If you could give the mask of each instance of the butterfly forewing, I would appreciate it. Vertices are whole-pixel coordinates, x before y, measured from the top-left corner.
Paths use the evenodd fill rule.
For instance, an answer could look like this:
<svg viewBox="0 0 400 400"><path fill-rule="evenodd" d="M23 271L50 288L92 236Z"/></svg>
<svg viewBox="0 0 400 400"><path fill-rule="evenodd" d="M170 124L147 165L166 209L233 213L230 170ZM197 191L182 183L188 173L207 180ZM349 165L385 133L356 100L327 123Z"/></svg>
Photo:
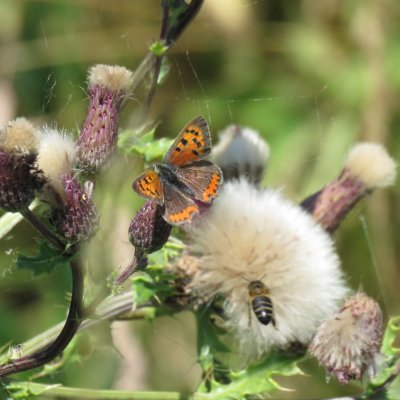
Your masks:
<svg viewBox="0 0 400 400"><path fill-rule="evenodd" d="M132 187L139 195L147 199L152 200L156 200L159 204L163 204L164 200L163 191L163 185L160 178L156 172L152 170L148 170L141 175L133 182Z"/></svg>
<svg viewBox="0 0 400 400"><path fill-rule="evenodd" d="M174 142L164 158L164 162L178 166L182 166L205 157L211 152L211 138L208 124L202 116L198 116L186 125L180 133Z"/></svg>
<svg viewBox="0 0 400 400"><path fill-rule="evenodd" d="M190 164L183 166L176 171L176 174L179 180L183 183L193 192L196 199L206 203L209 203L217 196L219 188L222 183L222 173L219 167L208 161L204 160L200 160Z"/></svg>
<svg viewBox="0 0 400 400"><path fill-rule="evenodd" d="M199 212L199 209L192 199L176 188L173 185L167 184L164 187L165 210L164 215L164 219L171 224L181 224L190 221L193 217L193 216Z"/></svg>

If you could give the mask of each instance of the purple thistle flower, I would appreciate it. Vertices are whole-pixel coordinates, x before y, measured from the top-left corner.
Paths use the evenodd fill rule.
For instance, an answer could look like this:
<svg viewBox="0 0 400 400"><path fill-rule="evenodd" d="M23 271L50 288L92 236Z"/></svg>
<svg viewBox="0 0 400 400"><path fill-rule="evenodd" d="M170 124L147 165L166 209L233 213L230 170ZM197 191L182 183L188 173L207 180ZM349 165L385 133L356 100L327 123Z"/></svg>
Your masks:
<svg viewBox="0 0 400 400"><path fill-rule="evenodd" d="M79 241L90 238L96 232L98 224L98 215L94 204L89 194L84 190L80 184L72 174L66 174L62 180L65 191L65 204L63 209L53 209L52 221L58 232L67 239L72 242Z"/></svg>
<svg viewBox="0 0 400 400"><path fill-rule="evenodd" d="M167 241L171 232L172 226L165 221L163 217L163 207L159 206L156 202L147 201L137 213L131 222L128 233L129 240L136 248L148 253L152 253L162 248Z"/></svg>
<svg viewBox="0 0 400 400"><path fill-rule="evenodd" d="M132 79L132 73L124 67L101 65L96 65L89 70L89 109L77 142L78 150L78 166L83 170L90 173L95 173L105 164L114 152L116 148L119 122L119 114L122 102Z"/></svg>
<svg viewBox="0 0 400 400"><path fill-rule="evenodd" d="M10 153L0 149L0 207L7 211L16 212L27 208L35 197L35 192L42 189L45 179L41 171L37 168L36 159L36 154L30 153Z"/></svg>
<svg viewBox="0 0 400 400"><path fill-rule="evenodd" d="M147 260L144 254L149 254L159 250L163 247L168 240L172 226L165 221L163 217L164 212L163 207L152 201L148 201L141 208L131 222L128 232L128 237L130 241L135 248L135 253L131 262L115 280L115 285L120 285L126 281L138 268L145 268L147 265Z"/></svg>

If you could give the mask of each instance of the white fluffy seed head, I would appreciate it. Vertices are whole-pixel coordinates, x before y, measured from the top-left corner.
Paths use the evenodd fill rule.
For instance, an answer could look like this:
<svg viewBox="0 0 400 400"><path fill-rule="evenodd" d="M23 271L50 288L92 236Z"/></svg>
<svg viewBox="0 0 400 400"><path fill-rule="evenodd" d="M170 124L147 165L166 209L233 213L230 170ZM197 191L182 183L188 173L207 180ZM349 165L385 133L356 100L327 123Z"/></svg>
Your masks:
<svg viewBox="0 0 400 400"><path fill-rule="evenodd" d="M269 190L261 192L244 180L227 183L206 216L191 231L192 244L189 250L200 257L198 268L193 280L193 289L207 296L213 296L219 293L226 297L225 309L228 319L228 323L240 341L243 356L248 359L254 359L276 346L283 348L296 341L305 344L309 342L319 324L336 310L338 303L348 291L339 266L339 261L330 238L300 207L288 201L279 191ZM249 281L261 280L269 290L276 326L260 324L251 308L248 289Z"/></svg>
<svg viewBox="0 0 400 400"><path fill-rule="evenodd" d="M0 145L4 150L9 152L16 151L20 151L33 153L37 151L37 148L39 139L39 135L37 130L30 121L23 117L20 117L16 119L9 122L1 129L0 134Z"/></svg>
<svg viewBox="0 0 400 400"><path fill-rule="evenodd" d="M39 167L44 173L47 178L50 185L64 198L64 186L62 182L62 177L70 172L74 164L76 152L76 148L74 140L65 132L61 132L55 129L48 127L44 127L41 132L38 150L38 155L37 159Z"/></svg>
<svg viewBox="0 0 400 400"><path fill-rule="evenodd" d="M359 143L352 148L348 154L345 166L352 176L364 183L367 189L382 188L390 186L395 182L396 176L396 163L389 155L386 150L382 145L375 143Z"/></svg>
<svg viewBox="0 0 400 400"><path fill-rule="evenodd" d="M270 154L269 146L257 131L246 127L242 127L238 125L230 125L221 132L219 136L219 143L213 148L212 159L223 170L225 181L235 178L244 177L251 182L260 183Z"/></svg>
<svg viewBox="0 0 400 400"><path fill-rule="evenodd" d="M101 64L90 67L88 75L89 87L98 86L106 88L113 92L117 93L122 91L126 91L132 82L133 76L132 72L124 67L120 66L112 66Z"/></svg>

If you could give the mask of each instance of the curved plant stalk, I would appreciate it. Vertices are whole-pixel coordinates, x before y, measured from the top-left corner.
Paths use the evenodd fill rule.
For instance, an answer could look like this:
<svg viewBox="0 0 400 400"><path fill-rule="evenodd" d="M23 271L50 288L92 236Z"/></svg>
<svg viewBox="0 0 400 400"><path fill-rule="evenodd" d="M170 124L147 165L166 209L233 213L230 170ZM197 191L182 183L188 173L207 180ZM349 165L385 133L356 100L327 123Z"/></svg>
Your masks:
<svg viewBox="0 0 400 400"><path fill-rule="evenodd" d="M41 347L33 353L11 361L5 364L0 366L0 377L4 377L12 374L31 369L41 366L57 357L66 347L75 335L81 323L84 274L80 264L77 260L72 260L70 264L72 275L72 295L68 315L64 325L61 331L54 341Z"/></svg>

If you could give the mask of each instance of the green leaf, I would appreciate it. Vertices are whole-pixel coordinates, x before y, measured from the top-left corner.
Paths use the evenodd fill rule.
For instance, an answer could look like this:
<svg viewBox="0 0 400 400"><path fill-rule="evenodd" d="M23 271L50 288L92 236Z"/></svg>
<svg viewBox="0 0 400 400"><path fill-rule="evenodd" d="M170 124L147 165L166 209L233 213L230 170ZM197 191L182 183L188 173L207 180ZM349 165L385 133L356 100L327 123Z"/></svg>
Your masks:
<svg viewBox="0 0 400 400"><path fill-rule="evenodd" d="M161 306L161 312L168 311L165 305L165 299L172 296L176 295L175 280L177 277L165 268L170 259L178 255L183 247L177 239L171 238L162 249L152 254L148 255L148 266L145 273L139 274L135 274L132 279L132 285L134 300L134 304L138 306L146 303L152 299L156 299Z"/></svg>
<svg viewBox="0 0 400 400"><path fill-rule="evenodd" d="M52 273L57 266L68 266L70 261L71 257L67 257L52 247L45 241L41 242L38 255L34 256L25 256L21 255L18 257L16 265L18 269L28 269L32 271L34 275L38 275L44 273Z"/></svg>
<svg viewBox="0 0 400 400"><path fill-rule="evenodd" d="M388 323L383 339L381 349L381 354L388 356L394 356L400 354L400 348L393 345L400 331L400 316L396 316L391 318Z"/></svg>
<svg viewBox="0 0 400 400"><path fill-rule="evenodd" d="M298 365L300 358L286 355L280 352L273 352L264 360L246 369L238 371L232 371L229 375L231 382L226 385L216 382L213 383L213 388L209 396L214 400L240 400L258 395L264 395L276 390L287 390L279 385L274 379L275 376L293 376L303 374Z"/></svg>
<svg viewBox="0 0 400 400"><path fill-rule="evenodd" d="M136 154L144 157L146 162L150 162L162 158L171 145L172 143L172 139L161 138L156 140L154 138L155 126L151 130L139 136L137 131L128 130L121 133L118 140L118 146L120 150L127 154Z"/></svg>
<svg viewBox="0 0 400 400"><path fill-rule="evenodd" d="M390 319L387 326L383 339L381 349L381 354L385 357L381 368L378 374L370 381L368 386L366 390L366 394L370 394L374 392L375 389L382 386L383 384L392 373L395 368L397 368L398 359L400 352L400 348L393 346L396 340L400 331L400 316L397 316Z"/></svg>

